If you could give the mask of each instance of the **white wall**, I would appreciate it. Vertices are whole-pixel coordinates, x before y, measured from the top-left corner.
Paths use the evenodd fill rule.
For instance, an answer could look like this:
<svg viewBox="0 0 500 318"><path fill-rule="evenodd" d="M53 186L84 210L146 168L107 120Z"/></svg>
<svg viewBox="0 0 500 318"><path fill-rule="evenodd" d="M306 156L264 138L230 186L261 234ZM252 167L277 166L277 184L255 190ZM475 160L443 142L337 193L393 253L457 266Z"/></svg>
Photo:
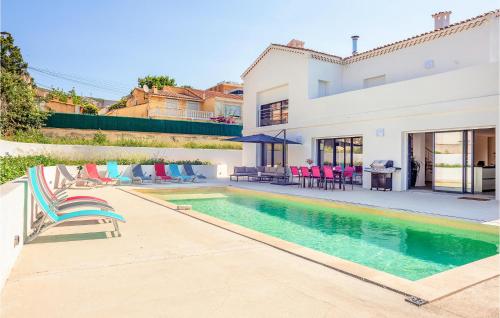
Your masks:
<svg viewBox="0 0 500 318"><path fill-rule="evenodd" d="M29 200L25 200L26 183L17 179L16 181L0 185L0 291L1 291L21 250L24 240L24 230L23 223L26 218L25 215L29 208ZM19 237L19 244L15 246L14 242L15 236Z"/></svg>
<svg viewBox="0 0 500 318"><path fill-rule="evenodd" d="M413 46L350 64L345 66L342 78L343 91L349 91L363 88L363 79L386 74L386 83L389 83L431 75L498 60L498 56L495 60L490 60L490 33L495 32L495 24L483 24L481 26ZM433 60L434 67L428 69L424 67L425 61Z"/></svg>
<svg viewBox="0 0 500 318"><path fill-rule="evenodd" d="M303 164L307 158L315 159L315 142L318 138L350 136L362 136L364 145L363 156L365 166L376 159L387 159L394 160L395 165L404 169L394 176L394 190L401 190L406 188L407 143L406 134L410 132L416 132L470 128L493 127L498 126L498 63L489 63L476 66L390 84L313 99L302 100L300 93L290 89L289 117L294 119L286 125L263 127L256 127L250 123L244 124L244 134L263 133L274 134L286 126L290 139L301 138L303 145L289 145L289 164ZM245 83L246 94L252 95L253 81L260 82L259 78L254 78L251 83ZM300 87L301 80L296 83L296 78L289 78L290 87ZM277 67L268 66L270 74L281 73ZM384 131L384 136L377 136L376 132L381 127ZM245 103L245 107L254 108L255 104ZM252 155L244 155L246 161ZM244 148L244 154L248 151L249 146ZM280 83L285 79L279 78ZM369 187L368 181L364 186Z"/></svg>
<svg viewBox="0 0 500 318"><path fill-rule="evenodd" d="M105 146L65 145L19 143L0 140L0 155L4 155L9 154L14 156L19 155L31 155L38 154L51 155L58 158L81 159L90 161L101 159L118 159L123 158L132 159L137 158L138 161L142 159L161 158L167 161L184 160L193 160L197 159L209 162L216 165L225 165L228 170L224 173L232 172L234 167L242 164L242 150L208 149L172 148L125 147Z"/></svg>

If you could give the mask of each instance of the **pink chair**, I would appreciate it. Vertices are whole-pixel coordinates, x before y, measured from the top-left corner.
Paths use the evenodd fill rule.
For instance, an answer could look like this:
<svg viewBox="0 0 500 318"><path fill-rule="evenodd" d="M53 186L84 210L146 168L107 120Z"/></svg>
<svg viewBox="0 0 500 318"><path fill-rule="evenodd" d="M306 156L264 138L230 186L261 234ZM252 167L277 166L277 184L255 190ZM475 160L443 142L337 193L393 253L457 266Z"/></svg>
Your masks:
<svg viewBox="0 0 500 318"><path fill-rule="evenodd" d="M339 185L339 189L341 189L342 188L343 172L342 166L335 166L333 169L334 178L333 185L333 189L335 189L335 183L336 181Z"/></svg>
<svg viewBox="0 0 500 318"><path fill-rule="evenodd" d="M363 167L361 166L355 166L354 169L354 179L359 179L359 184L362 184L363 182Z"/></svg>
<svg viewBox="0 0 500 318"><path fill-rule="evenodd" d="M352 189L353 189L354 171L355 171L354 167L346 167L343 173L343 189L345 192L345 187L346 179L349 179L351 184Z"/></svg>
<svg viewBox="0 0 500 318"><path fill-rule="evenodd" d="M299 172L299 168L296 166L290 166L291 176L291 182L295 181L294 180L294 178L298 178L299 184L300 186L301 177Z"/></svg>
<svg viewBox="0 0 500 318"><path fill-rule="evenodd" d="M300 172L302 179L302 186L305 187L306 185L306 178L308 181L308 185L310 188L311 184L311 176L309 170L309 168L304 166L301 166L300 168Z"/></svg>
<svg viewBox="0 0 500 318"><path fill-rule="evenodd" d="M320 168L319 166L312 166L311 169L311 175L310 177L312 182L316 181L316 184L318 188L321 187L322 179Z"/></svg>
<svg viewBox="0 0 500 318"><path fill-rule="evenodd" d="M328 183L331 183L332 185L332 191L334 188L334 175L332 166L326 165L322 167L323 169L323 178L325 186L324 186L326 191L328 188Z"/></svg>

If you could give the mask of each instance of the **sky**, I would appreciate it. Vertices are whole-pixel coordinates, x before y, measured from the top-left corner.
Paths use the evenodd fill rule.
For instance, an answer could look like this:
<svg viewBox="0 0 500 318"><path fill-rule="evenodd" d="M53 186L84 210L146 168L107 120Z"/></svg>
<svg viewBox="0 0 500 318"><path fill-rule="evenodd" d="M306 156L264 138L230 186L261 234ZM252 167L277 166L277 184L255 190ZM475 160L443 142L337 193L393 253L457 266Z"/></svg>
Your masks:
<svg viewBox="0 0 500 318"><path fill-rule="evenodd" d="M452 10L451 24L500 7L499 0L471 0L465 1L445 0L395 1L382 0L358 1L235 0L231 1L109 0L46 0L42 1L1 0L1 30L11 33L30 67L29 71L39 86L60 88L68 90L74 87L80 95L114 99L126 95L137 83L137 78L149 75L167 75L174 78L179 85L189 85L195 88L205 89L221 81L242 81L240 77L244 71L270 43L287 44L293 37L306 42L304 47L345 57L351 54L351 35L359 35L358 52L433 30L432 12Z"/></svg>

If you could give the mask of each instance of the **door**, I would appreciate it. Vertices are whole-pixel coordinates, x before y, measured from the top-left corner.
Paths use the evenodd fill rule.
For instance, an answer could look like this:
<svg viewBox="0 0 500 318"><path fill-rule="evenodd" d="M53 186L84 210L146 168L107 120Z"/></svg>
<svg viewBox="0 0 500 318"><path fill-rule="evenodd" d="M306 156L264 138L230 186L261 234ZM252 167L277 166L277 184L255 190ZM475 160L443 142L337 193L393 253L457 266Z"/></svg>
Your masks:
<svg viewBox="0 0 500 318"><path fill-rule="evenodd" d="M459 192L464 192L464 183L465 179L464 166L464 156L465 152L464 143L464 131L455 131L453 132L436 132L434 138L434 178L433 187L436 191Z"/></svg>

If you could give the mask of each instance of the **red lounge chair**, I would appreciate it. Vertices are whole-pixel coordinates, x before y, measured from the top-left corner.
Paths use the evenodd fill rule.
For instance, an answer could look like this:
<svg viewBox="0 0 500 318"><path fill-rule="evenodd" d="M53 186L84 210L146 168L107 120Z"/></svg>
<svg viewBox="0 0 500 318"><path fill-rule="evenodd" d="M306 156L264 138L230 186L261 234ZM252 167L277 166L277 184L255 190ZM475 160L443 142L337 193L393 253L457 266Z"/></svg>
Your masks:
<svg viewBox="0 0 500 318"><path fill-rule="evenodd" d="M325 190L329 189L328 188L328 183L331 183L332 185L332 191L334 188L334 175L332 166L326 165L321 168L323 168L324 180L325 186Z"/></svg>
<svg viewBox="0 0 500 318"><path fill-rule="evenodd" d="M156 180L165 181L171 181L172 179L172 177L168 176L166 173L165 168L165 164L163 163L155 163L154 165L156 177L155 175L155 183L156 181Z"/></svg>
<svg viewBox="0 0 500 318"><path fill-rule="evenodd" d="M59 200L59 199L56 194L52 191L46 180L45 175L44 166L39 166L38 165L37 170L39 169L41 177L42 178L40 178L43 183L44 188L46 189L49 196L54 200ZM107 201L103 200L103 199L92 196L73 196L69 197L66 197L61 200L63 202L68 202L78 200L91 200L98 201L103 203L107 203Z"/></svg>
<svg viewBox="0 0 500 318"><path fill-rule="evenodd" d="M321 187L322 179L321 175L320 168L319 166L312 166L311 169L311 175L310 177L313 182L316 181L316 183L317 187Z"/></svg>
<svg viewBox="0 0 500 318"><path fill-rule="evenodd" d="M301 165L300 170L302 178L302 186L305 187L306 185L306 178L308 181L308 186L310 187L311 184L309 168Z"/></svg>
<svg viewBox="0 0 500 318"><path fill-rule="evenodd" d="M101 182L108 183L113 182L114 180L110 178L105 177L101 177L98 172L96 164L90 163L89 164L85 164L85 169L87 173L87 174L90 178L100 180Z"/></svg>

